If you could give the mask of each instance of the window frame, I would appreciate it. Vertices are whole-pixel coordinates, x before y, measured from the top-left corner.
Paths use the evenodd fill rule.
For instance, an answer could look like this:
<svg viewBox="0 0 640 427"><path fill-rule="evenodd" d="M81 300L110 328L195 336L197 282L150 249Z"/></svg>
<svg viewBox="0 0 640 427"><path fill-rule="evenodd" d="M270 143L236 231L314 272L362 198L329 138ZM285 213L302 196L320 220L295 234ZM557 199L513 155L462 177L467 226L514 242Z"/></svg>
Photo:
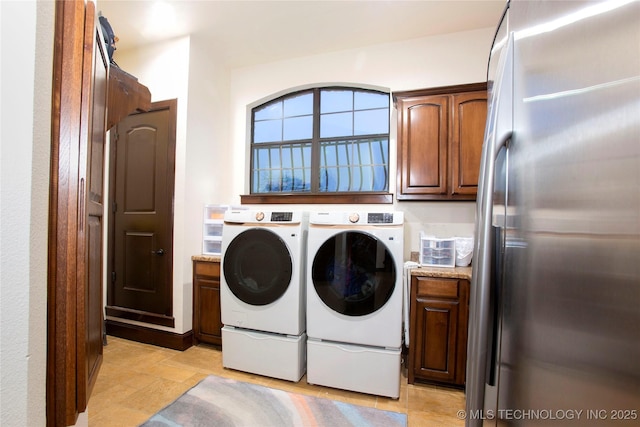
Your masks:
<svg viewBox="0 0 640 427"><path fill-rule="evenodd" d="M304 87L292 90L250 107L248 117L250 124L248 143L249 155L248 173L249 193L240 196L242 204L370 204L393 203L393 194L389 191L393 181L391 177L392 154L391 145L391 92L383 89L355 86L335 85ZM254 142L255 113L260 107L278 100L282 100L306 93L312 93L314 97L313 114L313 134L310 141L312 146L312 160L317 158L321 143L331 138L320 138L320 91L333 89L379 93L389 95L389 127L387 137L388 150L387 169L387 191L363 191L313 192L319 178L315 176L319 172L320 164L311 164L311 190L307 192L295 191L288 192L252 193L254 174L254 150L255 146ZM281 146L295 141L282 141L274 144ZM351 138L356 140L362 136L356 135Z"/></svg>

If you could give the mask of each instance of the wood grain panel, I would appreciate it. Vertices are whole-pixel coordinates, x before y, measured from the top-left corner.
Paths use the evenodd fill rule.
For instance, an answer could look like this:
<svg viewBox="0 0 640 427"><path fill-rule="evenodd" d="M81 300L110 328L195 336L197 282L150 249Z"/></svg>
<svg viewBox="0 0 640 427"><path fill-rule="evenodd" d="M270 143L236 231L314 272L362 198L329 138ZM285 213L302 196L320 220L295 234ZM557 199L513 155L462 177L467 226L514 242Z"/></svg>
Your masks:
<svg viewBox="0 0 640 427"><path fill-rule="evenodd" d="M451 160L452 194L476 194L477 190L482 147L486 122L487 110L487 91L482 91L453 95L452 111Z"/></svg>
<svg viewBox="0 0 640 427"><path fill-rule="evenodd" d="M204 342L211 344L218 345L222 345L222 338L221 331L222 327L220 301L220 261L201 261L193 260L193 335L195 343Z"/></svg>
<svg viewBox="0 0 640 427"><path fill-rule="evenodd" d="M417 295L419 297L453 298L457 299L459 295L458 288L458 282L451 279L423 278L418 278L417 281L418 286Z"/></svg>
<svg viewBox="0 0 640 427"><path fill-rule="evenodd" d="M220 262L195 262L194 270L196 275L199 276L220 277Z"/></svg>
<svg viewBox="0 0 640 427"><path fill-rule="evenodd" d="M412 276L409 316L410 317L409 330L408 381L411 385L417 379L457 386L465 385L469 292L469 281L462 279L419 276Z"/></svg>
<svg viewBox="0 0 640 427"><path fill-rule="evenodd" d="M107 289L107 312L118 317L129 318L136 316L155 324L173 323L173 210L175 162L175 125L177 106L177 100L155 102L149 112L130 115L112 130L112 148L113 152L111 199L114 212L109 252L112 265L111 282Z"/></svg>
<svg viewBox="0 0 640 427"><path fill-rule="evenodd" d="M156 191L156 179L157 175L156 166L156 160L162 151L158 144L162 137L158 135L158 130L149 126L140 126L129 130L121 145L124 150L124 172L123 176L125 189L122 208L125 214L138 213L154 213L157 208L155 199Z"/></svg>
<svg viewBox="0 0 640 427"><path fill-rule="evenodd" d="M397 200L474 200L476 196L481 153L487 112L487 83L475 83L471 84L441 87L408 91L394 92L394 101L398 112L397 153Z"/></svg>
<svg viewBox="0 0 640 427"><path fill-rule="evenodd" d="M401 168L399 180L400 189L399 194L445 194L447 186L446 176L447 170L447 144L448 126L447 122L449 103L447 96L434 96L425 98L410 98L399 101L399 114L401 115L402 129L398 136L398 152L400 156Z"/></svg>
<svg viewBox="0 0 640 427"><path fill-rule="evenodd" d="M433 370L439 372L448 372L450 364L448 356L451 346L451 339L449 336L452 320L451 318L452 314L450 310L446 309L438 309L432 306L426 306L423 316L424 322L424 326L430 333L424 341L423 356L421 363L421 369Z"/></svg>
<svg viewBox="0 0 640 427"><path fill-rule="evenodd" d="M219 336L222 326L220 308L220 282L212 280L200 279L199 297L200 297L198 301L200 313L208 313L208 315L200 317L200 334L212 336Z"/></svg>
<svg viewBox="0 0 640 427"><path fill-rule="evenodd" d="M418 365L413 367L421 374L435 380L453 382L455 377L456 357L456 344L458 336L458 303L450 301L439 301L430 300L418 303L420 308L418 321L426 332L422 341L421 358L415 358Z"/></svg>

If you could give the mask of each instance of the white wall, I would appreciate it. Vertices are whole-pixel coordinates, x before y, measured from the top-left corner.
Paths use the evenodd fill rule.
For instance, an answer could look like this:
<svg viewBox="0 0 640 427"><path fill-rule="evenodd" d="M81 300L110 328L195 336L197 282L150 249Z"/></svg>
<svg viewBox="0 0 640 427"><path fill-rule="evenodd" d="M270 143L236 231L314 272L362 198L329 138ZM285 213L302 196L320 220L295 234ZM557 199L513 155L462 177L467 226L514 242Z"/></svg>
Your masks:
<svg viewBox="0 0 640 427"><path fill-rule="evenodd" d="M248 194L249 184L246 172L249 153L248 147L247 106L258 101L270 98L286 89L326 83L356 83L386 88L392 91L398 91L486 81L486 68L494 29L488 28L473 31L443 35L306 57L234 70L231 75L231 140L233 144L233 156L227 168L230 179L232 203L239 203L239 194ZM475 204L471 202L396 202L392 205L359 206L359 208L385 211L394 209L405 211L405 258L409 259L410 251L418 251L419 233L427 223L451 224L438 228L451 236L456 234L471 235L475 216ZM390 191L395 193L396 159L396 113L394 108L391 122ZM311 205L302 207L309 210L326 209L352 209L353 207L342 205L321 206Z"/></svg>
<svg viewBox="0 0 640 427"><path fill-rule="evenodd" d="M192 269L191 256L202 253L203 204L217 203L220 199L226 199L222 194L227 191L228 179L223 172L229 159L230 147L228 133L229 111L229 79L228 70L218 64L208 50L206 42L192 36L189 75L189 96L187 126L187 140L185 173L186 175L184 221L183 227L184 235L183 271L182 282L186 291L184 317L190 331L192 320Z"/></svg>
<svg viewBox="0 0 640 427"><path fill-rule="evenodd" d="M1 1L0 6L1 73L0 178L0 366L0 426L33 426L46 424L47 263L48 205L51 109L54 20L54 2L9 2Z"/></svg>
<svg viewBox="0 0 640 427"><path fill-rule="evenodd" d="M443 35L287 60L250 67L227 70L210 55L204 42L194 37L130 51L116 50L115 59L122 68L135 76L151 90L153 101L178 97L178 152L176 158L174 297L175 332L182 333L191 329L192 306L191 257L201 253L203 205L212 203L236 205L240 203L240 195L248 192L246 169L248 162L248 106L292 88L327 83L345 83L366 85L396 91L486 81L486 67L494 29L486 29ZM436 228L444 233L470 235L474 221L475 204L471 202L394 202L393 204L358 206L357 209L387 211L397 209L405 212L405 258L409 259L410 251L418 249L420 231L433 223L446 224ZM396 115L394 110L391 118L390 191L395 192L396 147ZM355 209L355 206L335 205L304 205L291 208L312 210L327 209Z"/></svg>

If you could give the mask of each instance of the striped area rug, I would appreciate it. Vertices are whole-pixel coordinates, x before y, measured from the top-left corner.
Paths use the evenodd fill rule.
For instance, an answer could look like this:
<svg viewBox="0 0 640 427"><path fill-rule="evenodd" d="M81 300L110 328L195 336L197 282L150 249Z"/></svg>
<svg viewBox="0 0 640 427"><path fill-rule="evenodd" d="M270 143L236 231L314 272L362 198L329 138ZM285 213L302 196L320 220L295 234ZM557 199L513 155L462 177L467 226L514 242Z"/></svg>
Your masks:
<svg viewBox="0 0 640 427"><path fill-rule="evenodd" d="M372 426L389 427L407 425L407 415L402 413L387 411L279 390L211 375L189 390L174 402L157 413L141 426L147 427L166 426L209 426L224 427L228 426L257 427L313 426L330 427L355 426L360 427Z"/></svg>

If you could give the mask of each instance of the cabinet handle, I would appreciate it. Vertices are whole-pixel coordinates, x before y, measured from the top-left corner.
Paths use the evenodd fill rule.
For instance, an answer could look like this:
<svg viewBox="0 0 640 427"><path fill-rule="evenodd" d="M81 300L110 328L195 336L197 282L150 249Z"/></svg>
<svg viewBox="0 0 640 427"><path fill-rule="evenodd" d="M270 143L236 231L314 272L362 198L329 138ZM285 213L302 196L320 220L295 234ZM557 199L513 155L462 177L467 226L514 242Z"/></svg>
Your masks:
<svg viewBox="0 0 640 427"><path fill-rule="evenodd" d="M79 222L79 229L81 232L84 231L85 213L85 182L84 178L80 179L79 203L79 210L78 208L79 216L78 220Z"/></svg>
<svg viewBox="0 0 640 427"><path fill-rule="evenodd" d="M165 253L163 249L162 248L157 251L151 251L152 254L157 254L155 255L161 256L165 254L163 253Z"/></svg>

